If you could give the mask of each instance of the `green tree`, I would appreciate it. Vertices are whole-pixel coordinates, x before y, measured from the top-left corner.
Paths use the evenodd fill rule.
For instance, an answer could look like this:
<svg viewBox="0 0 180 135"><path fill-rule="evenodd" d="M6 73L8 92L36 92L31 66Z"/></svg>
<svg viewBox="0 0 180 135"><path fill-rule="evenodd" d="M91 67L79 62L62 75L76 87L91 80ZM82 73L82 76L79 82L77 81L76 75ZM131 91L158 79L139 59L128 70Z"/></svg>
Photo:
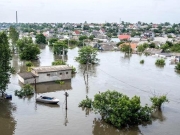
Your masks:
<svg viewBox="0 0 180 135"><path fill-rule="evenodd" d="M67 44L63 41L58 41L56 42L55 42L53 46L54 50L54 54L61 55L63 55L63 49L64 51L64 55L67 55L68 49L68 48Z"/></svg>
<svg viewBox="0 0 180 135"><path fill-rule="evenodd" d="M141 106L140 97L135 96L131 98L116 91L112 91L108 90L108 91L97 94L94 97L94 101L92 102L92 106L94 110L94 111L100 113L100 114L105 121L105 122L109 123L118 128L132 125L139 124L145 121L150 121L151 119L151 108L146 105L147 106L143 107ZM91 100L88 99L89 102L82 101L84 102L79 104L80 105L88 105L88 107L91 107L90 102L91 104Z"/></svg>
<svg viewBox="0 0 180 135"><path fill-rule="evenodd" d="M41 33L42 34L37 34L36 37L36 43L39 44L46 44L46 37Z"/></svg>
<svg viewBox="0 0 180 135"><path fill-rule="evenodd" d="M89 36L89 38L92 42L95 37L94 35L90 35L92 36Z"/></svg>
<svg viewBox="0 0 180 135"><path fill-rule="evenodd" d="M85 46L81 48L78 52L79 56L77 57L76 58L77 61L82 64L86 64L89 63L94 64L98 62L98 59L96 58L97 54L97 50L94 48L90 46Z"/></svg>
<svg viewBox="0 0 180 135"><path fill-rule="evenodd" d="M168 102L169 102L166 95L161 95L163 96L154 96L150 98L150 99L152 103L152 108L157 109L159 109L160 110L163 103Z"/></svg>
<svg viewBox="0 0 180 135"><path fill-rule="evenodd" d="M53 62L52 63L53 67L55 65L67 65L65 64L67 63L62 60L57 60Z"/></svg>
<svg viewBox="0 0 180 135"><path fill-rule="evenodd" d="M15 50L16 43L19 38L19 34L14 27L10 26L9 33L9 39L10 37L12 44L12 48L14 54Z"/></svg>
<svg viewBox="0 0 180 135"><path fill-rule="evenodd" d="M139 45L137 48L137 51L142 53L142 51L143 53L145 49L143 45Z"/></svg>
<svg viewBox="0 0 180 135"><path fill-rule="evenodd" d="M54 43L58 41L58 39L56 38L51 38L49 41L49 45L52 46L53 44Z"/></svg>
<svg viewBox="0 0 180 135"><path fill-rule="evenodd" d="M22 89L18 91L18 90L15 91L15 95L21 97L26 97L34 94L34 90L32 86L29 84L25 84Z"/></svg>
<svg viewBox="0 0 180 135"><path fill-rule="evenodd" d="M121 47L120 51L121 50L123 52L125 52L125 54L128 53L132 53L132 49L130 45L126 44L122 44Z"/></svg>
<svg viewBox="0 0 180 135"><path fill-rule="evenodd" d="M176 70L179 71L180 71L180 63L178 63L175 67Z"/></svg>
<svg viewBox="0 0 180 135"><path fill-rule="evenodd" d="M84 35L82 36L81 37L80 35L79 40L82 41L86 39L88 39L88 37Z"/></svg>
<svg viewBox="0 0 180 135"><path fill-rule="evenodd" d="M24 60L32 60L37 59L37 55L40 54L40 50L38 46L39 45L34 44L31 38L27 38L25 37L21 39L20 38L17 42L17 46L19 47L20 54L20 58Z"/></svg>
<svg viewBox="0 0 180 135"><path fill-rule="evenodd" d="M163 49L163 51L167 51L168 48L169 50L169 46L166 42L165 44L161 46L161 49Z"/></svg>
<svg viewBox="0 0 180 135"><path fill-rule="evenodd" d="M11 51L10 49L7 34L6 36L5 32L1 32L3 33L0 33L0 92L4 93L6 91L9 81L11 68L10 64L11 56Z"/></svg>
<svg viewBox="0 0 180 135"><path fill-rule="evenodd" d="M149 46L149 48L155 48L156 47L155 43L150 43Z"/></svg>
<svg viewBox="0 0 180 135"><path fill-rule="evenodd" d="M157 59L155 63L157 66L164 66L165 64L165 60L163 59Z"/></svg>

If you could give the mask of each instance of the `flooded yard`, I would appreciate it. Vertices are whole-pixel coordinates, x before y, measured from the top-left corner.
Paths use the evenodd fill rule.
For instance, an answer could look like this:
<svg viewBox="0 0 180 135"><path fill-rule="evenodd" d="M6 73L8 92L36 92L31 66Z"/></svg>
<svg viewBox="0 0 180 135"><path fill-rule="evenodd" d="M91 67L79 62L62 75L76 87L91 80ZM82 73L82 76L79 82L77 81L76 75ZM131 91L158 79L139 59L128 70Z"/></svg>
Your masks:
<svg viewBox="0 0 180 135"><path fill-rule="evenodd" d="M180 116L179 118L180 110L180 75L174 71L174 65L170 64L170 59L166 59L166 65L163 67L158 67L154 64L157 58L150 56L141 56L134 54L130 57L125 57L123 52L98 52L98 57L101 62L97 65L89 65L89 73L88 78L83 76L84 66L77 63L74 59L78 54L78 48L76 48L68 51L68 56L64 59L67 59L67 64L72 65L77 68L77 73L71 80L65 81L65 85L60 85L52 82L39 84L37 86L37 93L31 97L22 99L14 96L14 91L23 85L18 80L17 75L12 75L7 92L13 95L11 103L4 101L0 101L0 134L5 135L15 134L16 135L55 135L59 134L64 135L142 135L140 134L149 135L177 135L180 131ZM103 122L99 114L95 114L91 111L82 109L78 107L80 101L86 98L86 95L92 99L96 93L108 90L116 90L131 97L135 95L140 96L142 104L143 105L147 103L151 107L150 98L154 93L159 94L166 94L170 102L163 105L161 112L155 112L152 123L146 123L146 124L119 130ZM40 60L34 63L35 66L49 66L56 59L61 58L57 56L53 56L52 50L47 46L41 48ZM43 94L45 95L57 97L61 102L57 105L52 105L40 104L35 102L35 97ZM25 71L25 64L19 60L19 56L15 55L13 57L12 64L16 70L21 72ZM65 110L65 91L69 93L68 102L68 111ZM139 63L142 59L146 60L144 64Z"/></svg>

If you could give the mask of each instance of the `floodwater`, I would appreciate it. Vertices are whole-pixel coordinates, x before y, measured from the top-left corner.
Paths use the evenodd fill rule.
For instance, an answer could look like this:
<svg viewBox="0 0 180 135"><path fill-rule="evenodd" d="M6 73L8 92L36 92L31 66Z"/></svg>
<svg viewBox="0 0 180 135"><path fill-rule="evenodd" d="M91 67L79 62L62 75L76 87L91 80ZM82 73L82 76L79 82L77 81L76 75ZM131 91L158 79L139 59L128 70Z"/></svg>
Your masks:
<svg viewBox="0 0 180 135"><path fill-rule="evenodd" d="M89 74L83 77L84 67L75 61L74 59L78 54L78 48L69 50L68 55L66 58L68 64L75 66L77 70L77 74L63 85L56 84L52 82L39 84L37 86L37 94L27 98L19 98L14 95L14 91L23 85L18 80L16 75L11 75L11 82L9 85L7 92L13 95L13 99L9 102L5 101L0 101L0 135L9 135L13 134L18 135L59 135L57 134L66 135L143 135L178 135L180 131L180 116L179 118L180 110L180 75L174 71L174 65L170 64L169 59L166 59L166 65L162 68L156 67L154 63L157 58L150 56L141 56L134 54L130 57L125 57L123 53L119 52L99 52L98 57L100 61L99 65L93 66L89 65ZM103 122L99 114L95 114L89 110L84 110L78 107L79 102L86 97L87 94L91 99L96 93L106 91L107 89L112 90L116 90L125 94L131 97L135 95L140 96L142 104L143 105L147 103L151 105L149 98L154 94L167 94L170 102L163 105L161 112L154 113L152 122L132 127L119 130ZM43 47L41 45L41 51L40 60L34 63L35 66L48 66L56 59L61 58L57 56L54 57L51 49L47 46ZM59 98L61 102L57 105L51 105L36 103L34 98L42 94ZM12 64L18 72L22 72L26 70L24 62L20 61L17 55L13 56ZM68 102L68 111L65 110L65 98L64 94L66 90L69 95L67 102ZM143 65L138 62L142 59L146 60Z"/></svg>

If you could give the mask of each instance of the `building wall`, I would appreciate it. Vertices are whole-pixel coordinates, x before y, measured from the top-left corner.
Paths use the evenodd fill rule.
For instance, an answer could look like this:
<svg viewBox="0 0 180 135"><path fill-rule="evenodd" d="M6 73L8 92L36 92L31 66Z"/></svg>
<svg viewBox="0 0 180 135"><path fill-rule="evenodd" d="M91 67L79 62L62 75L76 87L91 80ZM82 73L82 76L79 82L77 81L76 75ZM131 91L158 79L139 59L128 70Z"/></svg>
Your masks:
<svg viewBox="0 0 180 135"><path fill-rule="evenodd" d="M34 78L29 78L31 79L26 79L24 80L24 84L31 84L35 83L35 80ZM39 79L37 78L36 78L37 81Z"/></svg>
<svg viewBox="0 0 180 135"><path fill-rule="evenodd" d="M23 83L24 85L24 79L20 76L18 74L18 77L19 81Z"/></svg>
<svg viewBox="0 0 180 135"><path fill-rule="evenodd" d="M37 83L44 82L46 82L58 80L64 80L71 79L71 74L72 70L68 70L64 71L51 72L47 73L49 72L43 73L38 73L39 77L37 79Z"/></svg>

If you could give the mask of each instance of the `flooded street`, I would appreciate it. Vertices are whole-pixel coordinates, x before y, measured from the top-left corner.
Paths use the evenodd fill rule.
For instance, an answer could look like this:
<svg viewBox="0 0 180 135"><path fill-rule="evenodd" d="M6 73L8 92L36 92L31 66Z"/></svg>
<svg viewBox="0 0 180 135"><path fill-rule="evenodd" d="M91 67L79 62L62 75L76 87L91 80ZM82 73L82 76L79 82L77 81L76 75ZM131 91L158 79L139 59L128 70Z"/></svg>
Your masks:
<svg viewBox="0 0 180 135"><path fill-rule="evenodd" d="M74 59L78 54L78 48L76 48L68 51L68 56L64 59L67 59L67 64L72 65L77 68L77 73L71 80L65 81L65 85L60 85L53 82L49 83L37 84L37 94L31 97L23 99L14 96L14 92L16 89L20 89L22 85L18 80L17 75L12 75L7 92L8 93L13 95L13 100L9 103L5 101L0 101L0 135L9 135L13 134L18 135L59 135L57 134L66 135L142 135L140 134L149 135L178 135L180 131L180 116L179 118L180 110L180 75L174 71L174 65L170 64L170 60L166 58L166 65L162 68L156 67L155 62L157 58L150 56L141 56L134 54L129 58L124 56L124 53L118 52L98 52L98 57L100 61L99 65L89 66L89 76L83 77L84 67L75 61ZM156 112L153 116L153 122L125 129L119 130L101 121L99 114L95 114L91 111L82 109L78 107L80 101L86 98L86 95L92 99L96 93L105 91L109 89L112 90L116 90L131 97L135 95L140 96L142 104L143 105L147 103L151 107L150 98L153 94L166 94L170 102L163 105L162 112ZM33 62L35 66L50 66L52 62L60 57L53 55L52 49L47 46L41 46L40 60L37 62ZM35 102L35 97L43 94L44 95L57 97L61 102L56 105L39 104ZM13 56L12 64L18 72L26 71L25 62L20 61L17 55ZM65 91L69 93L68 102L68 111L65 110ZM146 61L143 65L139 63L142 58Z"/></svg>

